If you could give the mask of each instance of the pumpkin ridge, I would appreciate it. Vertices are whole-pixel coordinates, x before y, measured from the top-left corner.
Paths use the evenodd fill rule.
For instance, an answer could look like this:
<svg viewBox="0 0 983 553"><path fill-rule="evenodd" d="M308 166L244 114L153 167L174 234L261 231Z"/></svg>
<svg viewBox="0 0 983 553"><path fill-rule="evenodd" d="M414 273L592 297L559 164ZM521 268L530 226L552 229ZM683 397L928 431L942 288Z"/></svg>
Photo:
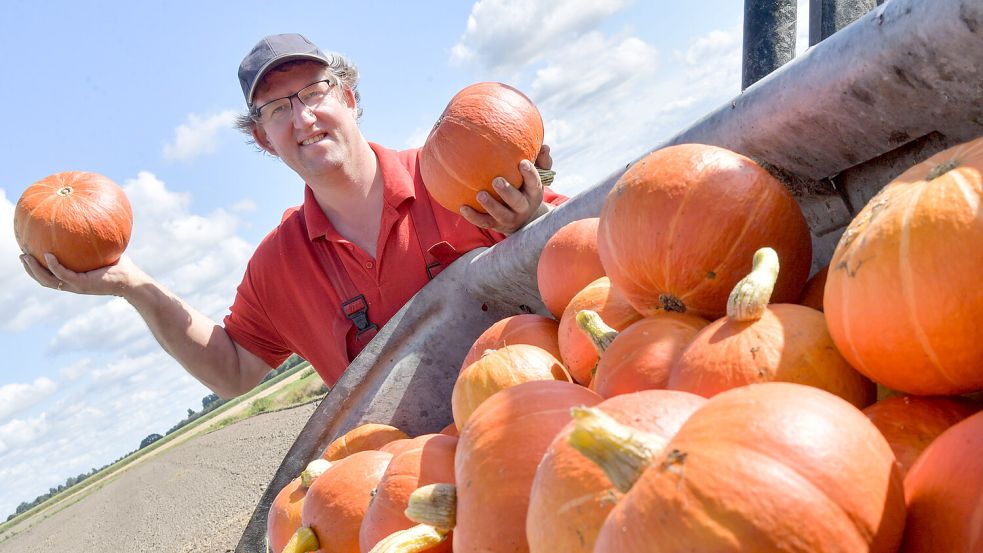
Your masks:
<svg viewBox="0 0 983 553"><path fill-rule="evenodd" d="M901 233L899 239L899 250L898 254L899 272L902 288L902 294L906 307L906 313L919 345L937 372L946 380L951 383L958 383L951 376L941 362L919 319L916 315L918 309L917 294L914 283L913 269L909 260L910 256L911 236L910 230L913 213L918 209L925 187L917 188L915 197L908 203L901 219Z"/></svg>
<svg viewBox="0 0 983 553"><path fill-rule="evenodd" d="M690 198L695 188L694 186L689 186L678 203L678 207L669 224L667 236L669 244L673 244L677 242L676 232L683 209ZM669 288L668 284L670 281L673 268L672 263L668 262L664 262L662 268L662 277L663 288ZM681 297L672 294L683 304L685 313L685 303Z"/></svg>
<svg viewBox="0 0 983 553"><path fill-rule="evenodd" d="M745 218L745 224L740 233L732 242L730 249L724 254L720 256L719 260L713 268L716 274L720 274L720 268L735 251L741 240L748 232L752 224L751 218ZM687 293L679 298L685 305L685 298L691 296L701 288L707 285L711 280L707 278L702 278L698 284L690 289ZM759 198L758 203L749 211L755 213L767 199L766 195L762 194ZM771 247L768 243L764 245Z"/></svg>
<svg viewBox="0 0 983 553"><path fill-rule="evenodd" d="M962 194L970 210L974 212L978 211L980 206L980 193L976 191L976 187L967 179L965 175L959 172L954 171L950 173L950 178L954 181L957 188Z"/></svg>
<svg viewBox="0 0 983 553"><path fill-rule="evenodd" d="M871 543L874 534L862 530L861 523L837 502L831 499L823 487L819 485L797 468L763 451L746 446L743 442L737 443L726 440L711 447L701 448L701 453L715 453L719 450L726 453L727 457L733 459L742 458L742 464L750 464L761 467L762 462L746 463L747 457L757 457L772 466L771 470L777 470L800 483L817 497L821 498L829 511L835 511L839 519L847 522L847 526L855 531L861 543ZM685 485L687 491L704 506L703 512L712 512L719 509L718 497L712 493L708 494L685 479L685 464L676 485ZM730 508L724 512L733 515L740 515L739 520L744 529L758 530L758 538L752 543L774 543L769 538L768 528L760 528L743 515L748 512ZM673 471L672 467L665 468L665 461L655 461L649 469ZM725 529L732 536L732 526L727 524L719 524L719 517L712 522L718 522L717 527ZM796 494L797 498L806 495L800 491ZM719 458L719 455L707 455L713 458ZM728 447L720 447L725 443Z"/></svg>
<svg viewBox="0 0 983 553"><path fill-rule="evenodd" d="M444 158L444 154L442 149L438 148L430 152L431 154L441 166L446 174L454 179L454 181L471 190L475 190L467 179L462 178L458 173L454 171L454 165L446 162ZM470 130L459 120L450 116L442 116L438 124L443 125L445 121L467 131Z"/></svg>
<svg viewBox="0 0 983 553"><path fill-rule="evenodd" d="M468 125L469 121L461 121L457 123L469 132L480 137L496 150L503 151L510 157L513 152L511 148L505 148L506 144L502 141L497 139L492 135L483 131L486 127L475 127ZM522 145L516 144L515 145L520 147L515 149L520 150ZM535 161L534 159L529 161Z"/></svg>

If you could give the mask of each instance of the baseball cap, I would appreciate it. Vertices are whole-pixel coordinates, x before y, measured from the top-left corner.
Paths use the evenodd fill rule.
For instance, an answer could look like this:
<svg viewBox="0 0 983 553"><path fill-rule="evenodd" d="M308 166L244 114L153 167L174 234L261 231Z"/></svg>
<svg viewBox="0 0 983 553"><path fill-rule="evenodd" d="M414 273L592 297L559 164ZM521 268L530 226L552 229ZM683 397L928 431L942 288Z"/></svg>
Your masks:
<svg viewBox="0 0 983 553"><path fill-rule="evenodd" d="M325 64L330 64L329 59L318 47L300 34L291 33L266 36L257 43L242 61L239 67L238 76L247 105L251 106L256 87L264 75L271 69L284 62L299 59L307 59L321 62Z"/></svg>

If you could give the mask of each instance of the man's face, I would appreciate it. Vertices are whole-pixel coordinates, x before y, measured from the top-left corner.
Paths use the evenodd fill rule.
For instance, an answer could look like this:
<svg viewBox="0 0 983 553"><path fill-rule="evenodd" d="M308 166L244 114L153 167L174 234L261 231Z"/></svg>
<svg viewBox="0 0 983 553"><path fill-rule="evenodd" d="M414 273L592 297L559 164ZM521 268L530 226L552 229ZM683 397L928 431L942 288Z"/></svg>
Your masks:
<svg viewBox="0 0 983 553"><path fill-rule="evenodd" d="M325 99L314 109L307 108L295 97L291 99L291 112L284 120L276 122L261 122L254 133L257 143L265 150L279 157L309 184L315 184L319 177L329 176L350 158L350 153L362 138L356 122L356 107L353 94L339 85L332 88ZM254 97L254 106L260 106L272 100L294 94L308 85L329 77L327 67L316 62L294 64L284 71L274 70L265 75Z"/></svg>

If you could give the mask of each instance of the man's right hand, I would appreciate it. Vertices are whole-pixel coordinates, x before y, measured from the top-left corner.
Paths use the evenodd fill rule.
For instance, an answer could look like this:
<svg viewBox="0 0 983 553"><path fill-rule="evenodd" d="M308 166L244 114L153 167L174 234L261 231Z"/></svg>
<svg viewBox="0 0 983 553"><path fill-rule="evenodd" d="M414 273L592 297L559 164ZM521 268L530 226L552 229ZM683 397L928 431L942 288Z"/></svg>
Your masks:
<svg viewBox="0 0 983 553"><path fill-rule="evenodd" d="M53 254L45 253L45 260L48 265L47 269L30 254L21 254L20 259L27 273L43 287L87 295L111 295L122 296L137 283L144 274L125 254L115 264L83 273L74 272L62 266Z"/></svg>

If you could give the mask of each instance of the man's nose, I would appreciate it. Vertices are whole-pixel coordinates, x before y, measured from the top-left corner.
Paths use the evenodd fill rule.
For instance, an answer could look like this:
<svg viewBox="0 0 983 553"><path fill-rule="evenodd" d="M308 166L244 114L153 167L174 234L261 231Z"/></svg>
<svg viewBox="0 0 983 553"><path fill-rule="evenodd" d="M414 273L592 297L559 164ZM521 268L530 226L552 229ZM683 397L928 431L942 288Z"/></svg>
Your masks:
<svg viewBox="0 0 983 553"><path fill-rule="evenodd" d="M291 107L291 115L295 126L306 126L308 118L312 121L316 119L316 117L313 112L313 108L309 107L300 100L300 98L295 95L295 96L290 97ZM296 104L293 103L296 99Z"/></svg>

